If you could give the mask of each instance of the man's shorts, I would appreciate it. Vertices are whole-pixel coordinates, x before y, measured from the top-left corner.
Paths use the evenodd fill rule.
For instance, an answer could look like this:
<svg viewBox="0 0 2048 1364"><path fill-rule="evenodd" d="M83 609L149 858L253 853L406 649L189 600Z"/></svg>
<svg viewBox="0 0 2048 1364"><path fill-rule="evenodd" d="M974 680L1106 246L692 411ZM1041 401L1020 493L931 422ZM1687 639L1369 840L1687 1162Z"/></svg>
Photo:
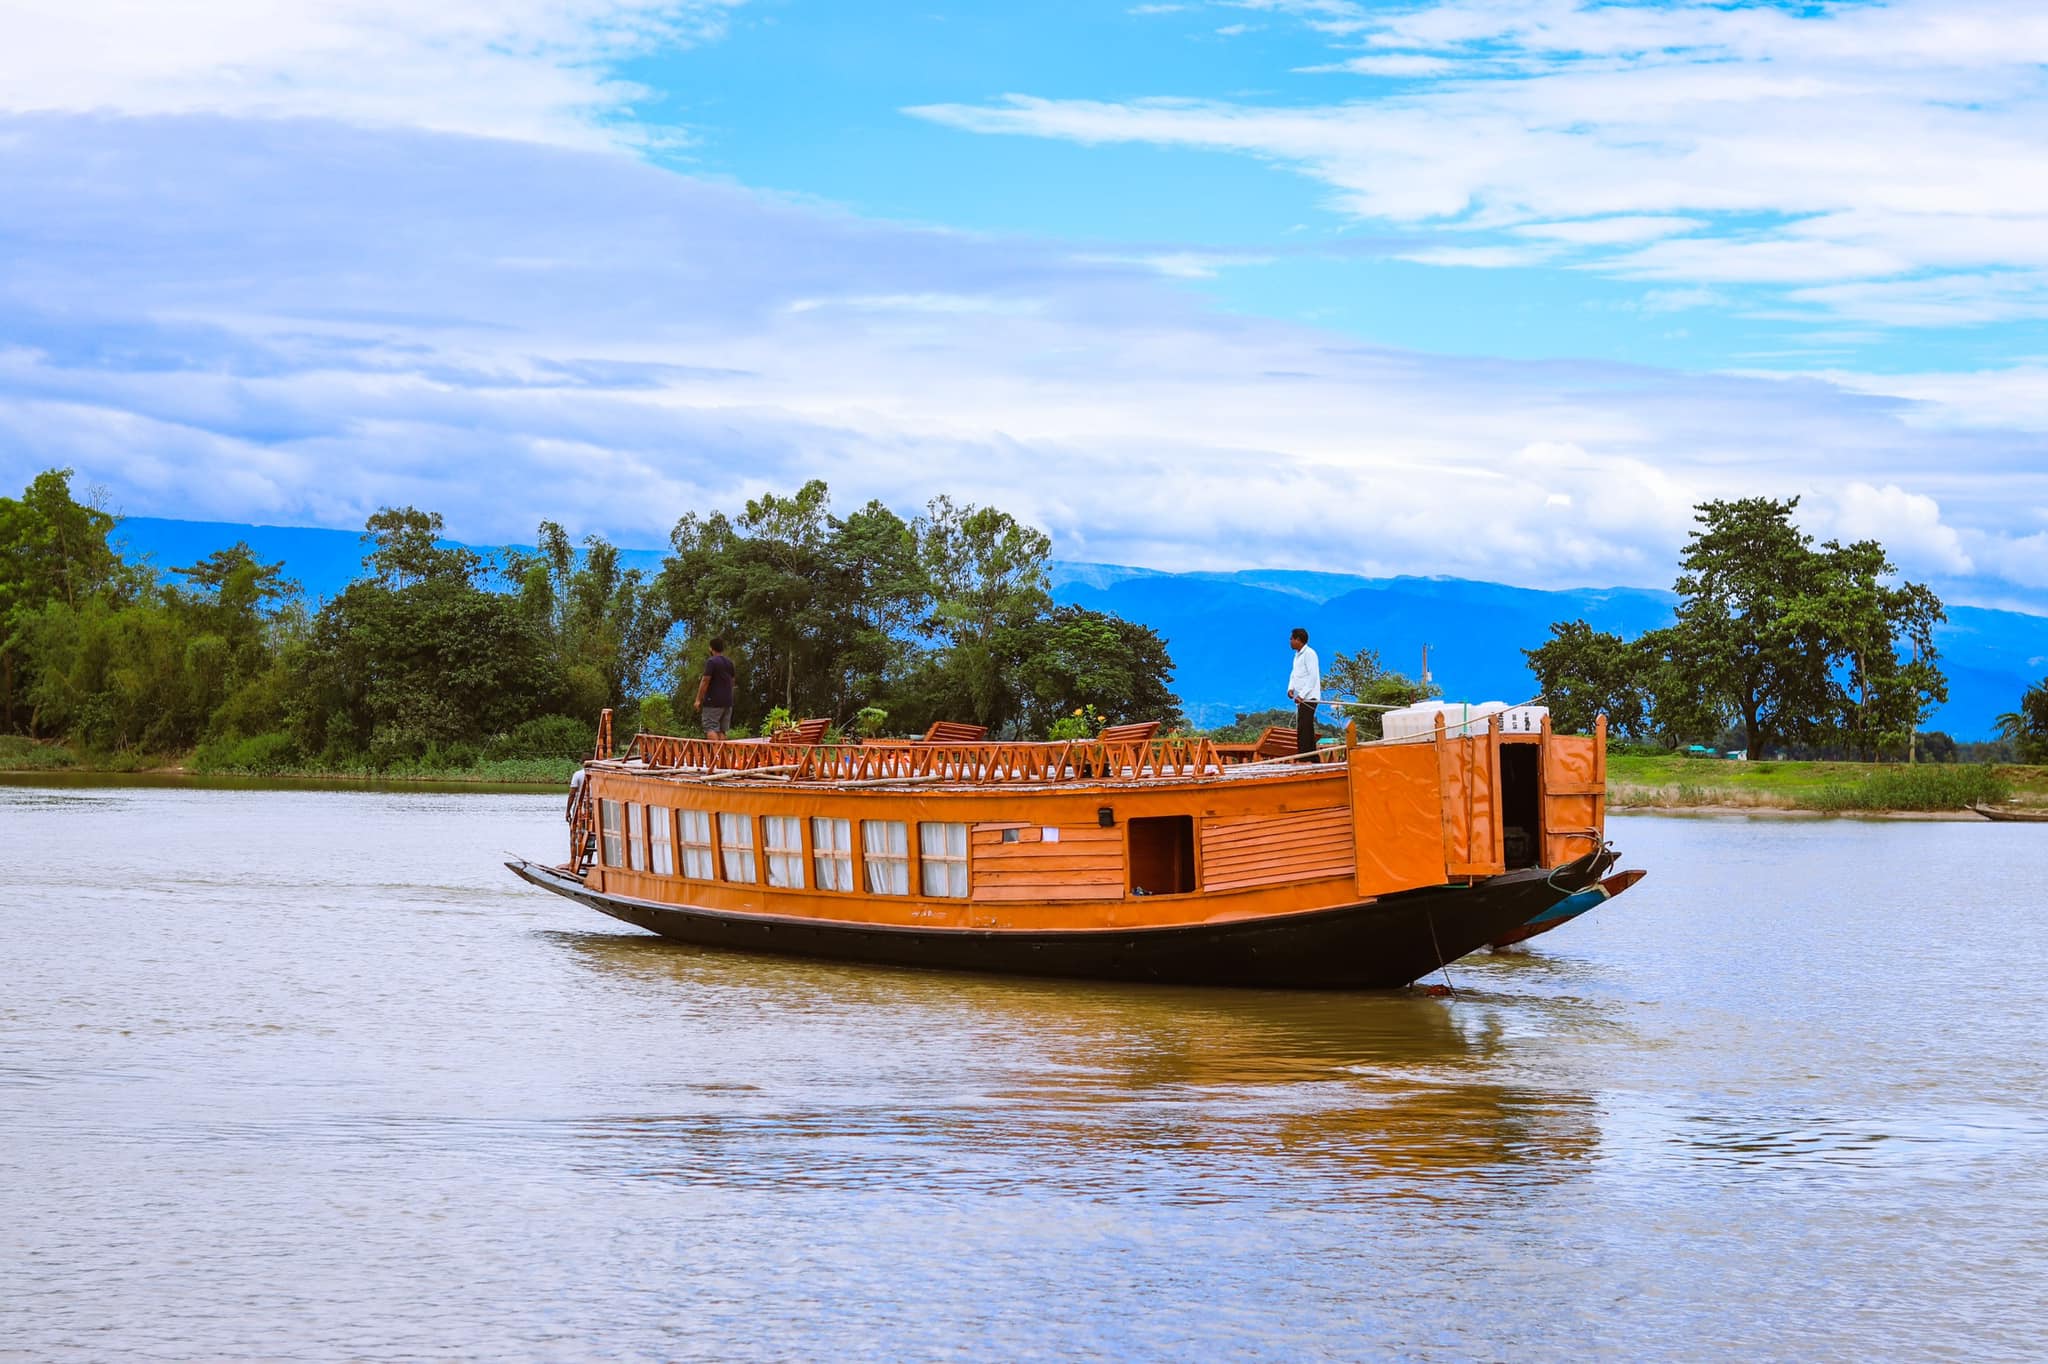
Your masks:
<svg viewBox="0 0 2048 1364"><path fill-rule="evenodd" d="M730 730L732 711L731 705L719 707L706 705L700 710L701 723L706 733L724 733Z"/></svg>

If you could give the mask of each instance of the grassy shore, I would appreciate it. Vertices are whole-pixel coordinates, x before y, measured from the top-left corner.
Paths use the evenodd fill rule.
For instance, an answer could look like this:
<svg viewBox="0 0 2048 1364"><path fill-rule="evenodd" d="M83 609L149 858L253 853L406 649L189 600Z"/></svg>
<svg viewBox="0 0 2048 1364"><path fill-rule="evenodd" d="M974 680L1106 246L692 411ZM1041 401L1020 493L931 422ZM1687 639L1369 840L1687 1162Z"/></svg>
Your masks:
<svg viewBox="0 0 2048 1364"><path fill-rule="evenodd" d="M1792 810L1826 813L1869 812L1929 812L1959 809L1976 802L2048 807L2048 767L1962 764L1890 764L1772 761L1739 762L1665 755L1646 757L1609 755L1609 804L1612 809L1642 808Z"/></svg>
<svg viewBox="0 0 2048 1364"><path fill-rule="evenodd" d="M16 736L0 736L0 774L74 772L83 774L176 776L180 775L352 782L399 782L530 786L543 785L565 786L580 762L570 758L535 758L480 760L461 768L401 762L381 770L294 766L254 769L242 766L211 766L194 762L192 755L153 755L128 752L105 755L83 755L61 745L39 743Z"/></svg>

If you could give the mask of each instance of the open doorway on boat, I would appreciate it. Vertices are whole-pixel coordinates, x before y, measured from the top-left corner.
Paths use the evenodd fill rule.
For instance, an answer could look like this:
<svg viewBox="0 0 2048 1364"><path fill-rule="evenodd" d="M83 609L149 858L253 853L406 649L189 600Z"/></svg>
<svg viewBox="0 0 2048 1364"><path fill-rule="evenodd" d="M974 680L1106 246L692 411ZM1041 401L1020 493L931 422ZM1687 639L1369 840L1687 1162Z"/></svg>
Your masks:
<svg viewBox="0 0 2048 1364"><path fill-rule="evenodd" d="M1533 743L1502 743L1500 747L1500 765L1502 821L1502 850L1505 866L1508 870L1536 866L1541 846L1540 827L1541 807L1540 776L1541 746Z"/></svg>
<svg viewBox="0 0 2048 1364"><path fill-rule="evenodd" d="M1190 815L1133 818L1127 821L1129 849L1128 864L1130 890L1134 894L1158 895L1187 893L1196 890L1193 819Z"/></svg>

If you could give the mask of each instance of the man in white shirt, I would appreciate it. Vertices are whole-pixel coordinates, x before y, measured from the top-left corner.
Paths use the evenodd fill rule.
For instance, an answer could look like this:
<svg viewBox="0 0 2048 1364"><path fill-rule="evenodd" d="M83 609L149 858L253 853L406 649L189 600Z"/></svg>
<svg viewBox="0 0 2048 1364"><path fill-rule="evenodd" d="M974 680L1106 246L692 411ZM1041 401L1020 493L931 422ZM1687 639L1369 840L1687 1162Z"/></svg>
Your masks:
<svg viewBox="0 0 2048 1364"><path fill-rule="evenodd" d="M1297 706L1297 754L1313 753L1317 745L1316 728L1317 709L1320 702L1320 667L1318 655L1308 644L1308 631L1298 626L1291 631L1290 645L1295 653L1288 688L1288 696Z"/></svg>

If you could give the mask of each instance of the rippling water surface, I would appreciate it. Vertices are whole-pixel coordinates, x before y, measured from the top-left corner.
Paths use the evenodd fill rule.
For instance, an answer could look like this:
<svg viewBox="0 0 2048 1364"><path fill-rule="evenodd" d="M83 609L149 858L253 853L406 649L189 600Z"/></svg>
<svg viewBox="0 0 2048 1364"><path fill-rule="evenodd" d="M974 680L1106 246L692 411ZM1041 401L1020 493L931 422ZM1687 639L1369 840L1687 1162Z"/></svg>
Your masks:
<svg viewBox="0 0 2048 1364"><path fill-rule="evenodd" d="M500 849L554 854L563 839L555 797L0 787L0 1358L46 1359L1257 1358L2040 1358L2048 1325L2048 894L2048 829L2029 826L1617 818L1610 832L1648 881L1527 952L1454 964L1456 998L1110 987L913 973L702 953L661 942L513 881Z"/></svg>

